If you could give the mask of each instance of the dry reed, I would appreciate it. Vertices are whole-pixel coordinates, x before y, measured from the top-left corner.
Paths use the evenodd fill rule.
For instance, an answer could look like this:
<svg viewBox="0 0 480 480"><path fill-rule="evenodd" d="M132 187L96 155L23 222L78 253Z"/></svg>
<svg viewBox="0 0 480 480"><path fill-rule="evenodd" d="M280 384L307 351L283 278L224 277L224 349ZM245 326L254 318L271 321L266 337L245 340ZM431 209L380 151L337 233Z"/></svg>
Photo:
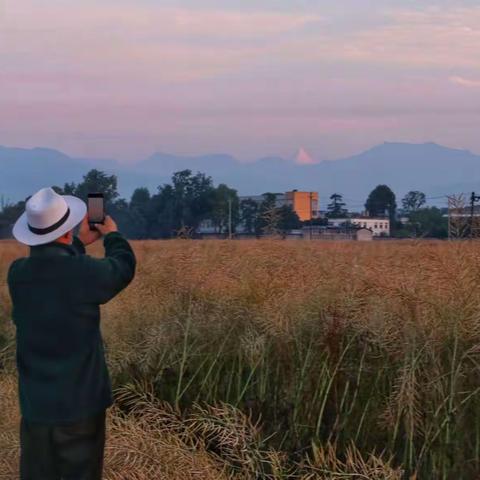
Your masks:
<svg viewBox="0 0 480 480"><path fill-rule="evenodd" d="M480 249L476 242L451 243L433 242L338 243L263 241L135 242L140 267L134 284L103 310L103 328L109 362L117 394L117 403L109 417L109 440L106 458L106 479L220 479L409 478L476 478L480 461L480 424L476 413L480 405L478 373L480 366ZM0 281L0 382L2 411L0 418L0 478L13 478L17 453L15 392L13 370L13 330L9 323L9 302L5 284ZM25 252L12 243L1 242L0 247L0 278L5 279L9 261Z"/></svg>

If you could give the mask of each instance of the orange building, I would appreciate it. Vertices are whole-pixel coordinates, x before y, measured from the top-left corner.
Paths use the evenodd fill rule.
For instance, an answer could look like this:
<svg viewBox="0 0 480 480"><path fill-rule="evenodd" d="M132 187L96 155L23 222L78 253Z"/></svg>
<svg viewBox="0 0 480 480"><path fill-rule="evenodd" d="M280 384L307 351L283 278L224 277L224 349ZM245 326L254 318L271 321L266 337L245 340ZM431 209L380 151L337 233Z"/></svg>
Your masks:
<svg viewBox="0 0 480 480"><path fill-rule="evenodd" d="M303 192L294 190L285 193L287 205L290 205L297 214L301 221L307 221L318 217L319 205L319 199L318 192Z"/></svg>

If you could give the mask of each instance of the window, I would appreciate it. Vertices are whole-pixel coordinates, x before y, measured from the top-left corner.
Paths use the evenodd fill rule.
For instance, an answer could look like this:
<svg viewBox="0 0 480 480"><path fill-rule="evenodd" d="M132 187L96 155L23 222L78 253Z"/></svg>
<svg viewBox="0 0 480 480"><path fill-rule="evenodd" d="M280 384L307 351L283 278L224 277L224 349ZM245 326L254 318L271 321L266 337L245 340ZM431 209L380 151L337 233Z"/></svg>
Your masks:
<svg viewBox="0 0 480 480"><path fill-rule="evenodd" d="M378 229L378 225L377 222L374 226L375 229Z"/></svg>

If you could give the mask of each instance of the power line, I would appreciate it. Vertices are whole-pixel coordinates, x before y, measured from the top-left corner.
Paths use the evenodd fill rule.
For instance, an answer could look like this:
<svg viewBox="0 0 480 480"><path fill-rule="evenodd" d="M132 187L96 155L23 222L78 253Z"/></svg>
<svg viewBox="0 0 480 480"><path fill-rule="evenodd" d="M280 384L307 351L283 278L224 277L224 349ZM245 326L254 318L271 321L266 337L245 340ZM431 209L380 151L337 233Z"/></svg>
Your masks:
<svg viewBox="0 0 480 480"><path fill-rule="evenodd" d="M460 193L447 193L429 196L425 197L426 202L438 200L444 202L433 202L435 206L442 206L442 204L447 203L449 198L453 196L466 195L466 192ZM365 208L365 204L366 200L354 199L349 197L341 196L349 209ZM320 203L327 205L330 200L330 196L326 197L320 197Z"/></svg>

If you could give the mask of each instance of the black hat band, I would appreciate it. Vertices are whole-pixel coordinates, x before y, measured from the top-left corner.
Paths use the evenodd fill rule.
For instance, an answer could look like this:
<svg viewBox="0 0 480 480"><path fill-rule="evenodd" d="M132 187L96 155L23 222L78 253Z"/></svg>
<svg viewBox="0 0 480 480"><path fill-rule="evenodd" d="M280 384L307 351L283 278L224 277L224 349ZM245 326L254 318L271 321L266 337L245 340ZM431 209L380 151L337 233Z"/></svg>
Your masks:
<svg viewBox="0 0 480 480"><path fill-rule="evenodd" d="M32 227L29 223L28 226L29 230L33 233L37 235L45 235L50 233L56 230L62 226L67 220L69 218L70 212L70 208L68 208L67 211L63 217L57 222L53 225L49 227L45 228L40 228Z"/></svg>

